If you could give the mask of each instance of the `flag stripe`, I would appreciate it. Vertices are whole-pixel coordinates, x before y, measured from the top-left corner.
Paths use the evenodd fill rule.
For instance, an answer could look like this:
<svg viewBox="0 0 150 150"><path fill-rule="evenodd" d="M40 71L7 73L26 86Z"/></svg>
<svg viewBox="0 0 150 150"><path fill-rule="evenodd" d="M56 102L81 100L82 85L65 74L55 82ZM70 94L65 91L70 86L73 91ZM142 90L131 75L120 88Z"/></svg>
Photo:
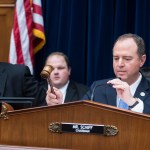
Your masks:
<svg viewBox="0 0 150 150"><path fill-rule="evenodd" d="M33 17L34 23L41 24L39 25L43 26L43 21L41 20L42 16L38 14L33 13L33 15L34 19Z"/></svg>
<svg viewBox="0 0 150 150"><path fill-rule="evenodd" d="M16 56L17 54L16 58L17 58L15 63L17 63L24 62L23 57L21 44L20 37L20 32L18 26L19 26L18 23L17 17L15 13L15 16L14 28L13 32L14 36L12 37L14 37L14 41L16 46L16 49L13 51L16 51Z"/></svg>
<svg viewBox="0 0 150 150"><path fill-rule="evenodd" d="M39 4L33 4L33 9L34 7L33 12L34 13L38 14L42 16L42 14L41 5Z"/></svg>
<svg viewBox="0 0 150 150"><path fill-rule="evenodd" d="M22 48L21 50L23 54L23 60L25 61L20 62L20 61L18 62L22 64L23 63L27 64L32 70L32 59L31 61L29 50L30 52L30 45L29 40L30 38L28 33L28 29L30 28L28 23L26 22L27 20L26 13L28 13L27 16L30 17L30 13L28 9L30 9L29 5L30 7L30 5L29 1L19 0L16 2L18 3L16 9L17 9L16 13L17 11L17 16L19 16L18 19L19 17L18 22L19 26L18 28L20 31L21 35L20 37ZM17 49L17 51L20 51L20 49Z"/></svg>
<svg viewBox="0 0 150 150"><path fill-rule="evenodd" d="M34 53L38 52L45 43L46 39L45 41L44 27L44 23L42 17L42 10L41 1L33 0L33 21L34 19L33 23L34 21L33 28L34 28L33 33L35 37L39 37L35 39L34 39L33 43L34 47Z"/></svg>
<svg viewBox="0 0 150 150"><path fill-rule="evenodd" d="M9 62L15 64L15 63L28 65L32 74L33 72L33 68L34 58L33 60L34 53L41 49L45 43L44 25L43 21L42 12L41 0L17 0L16 3L14 15L14 21L13 28L11 33L9 58Z"/></svg>
<svg viewBox="0 0 150 150"><path fill-rule="evenodd" d="M32 19L31 5L29 1L27 1L23 4L25 5L26 19L26 25L28 32L29 43L28 44L29 48L28 49L30 50L27 50L27 53L29 53L23 56L28 56L25 61L27 65L27 61L28 62L31 64L28 64L32 66L33 62L33 52L32 39L33 41L32 36L32 27L33 29L32 25L32 21L31 17Z"/></svg>
<svg viewBox="0 0 150 150"><path fill-rule="evenodd" d="M9 53L9 59L8 57L9 60L8 61L14 64L17 62L17 58L16 49L16 45L15 44L13 31L12 30L11 36L11 40L10 44L11 50ZM11 56L11 57L10 58L10 56Z"/></svg>
<svg viewBox="0 0 150 150"><path fill-rule="evenodd" d="M41 32L44 31L43 25L42 27L40 24L38 24L34 23L33 25L34 29L39 29Z"/></svg>
<svg viewBox="0 0 150 150"><path fill-rule="evenodd" d="M33 0L33 4L41 6L41 0Z"/></svg>

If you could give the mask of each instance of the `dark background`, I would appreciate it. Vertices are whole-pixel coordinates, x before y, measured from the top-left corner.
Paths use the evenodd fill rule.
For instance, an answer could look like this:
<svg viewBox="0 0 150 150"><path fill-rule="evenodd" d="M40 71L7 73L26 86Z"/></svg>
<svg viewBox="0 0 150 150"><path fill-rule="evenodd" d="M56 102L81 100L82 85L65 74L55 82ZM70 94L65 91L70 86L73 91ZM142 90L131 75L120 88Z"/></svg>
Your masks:
<svg viewBox="0 0 150 150"><path fill-rule="evenodd" d="M117 37L122 34L127 33L135 33L142 37L145 41L147 53L147 60L144 66L150 66L150 43L149 45L150 37L150 0L42 0L43 13L45 30L46 38L46 45L35 56L35 76L40 79L39 75L44 65L46 57L53 51L60 51L65 53L69 58L71 63L72 69L72 74L71 78L79 82L89 85L95 80L103 79L105 78L114 77L112 65L112 50L113 44Z"/></svg>

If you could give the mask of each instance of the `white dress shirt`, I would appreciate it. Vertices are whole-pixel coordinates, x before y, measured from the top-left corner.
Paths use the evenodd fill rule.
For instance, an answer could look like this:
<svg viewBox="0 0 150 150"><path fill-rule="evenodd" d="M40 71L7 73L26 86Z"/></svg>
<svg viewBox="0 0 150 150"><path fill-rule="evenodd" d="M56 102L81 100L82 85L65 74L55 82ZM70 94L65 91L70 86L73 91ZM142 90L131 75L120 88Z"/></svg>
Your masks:
<svg viewBox="0 0 150 150"><path fill-rule="evenodd" d="M70 81L68 81L63 87L59 89L63 95L63 99L62 104L64 103L65 99L68 86Z"/></svg>

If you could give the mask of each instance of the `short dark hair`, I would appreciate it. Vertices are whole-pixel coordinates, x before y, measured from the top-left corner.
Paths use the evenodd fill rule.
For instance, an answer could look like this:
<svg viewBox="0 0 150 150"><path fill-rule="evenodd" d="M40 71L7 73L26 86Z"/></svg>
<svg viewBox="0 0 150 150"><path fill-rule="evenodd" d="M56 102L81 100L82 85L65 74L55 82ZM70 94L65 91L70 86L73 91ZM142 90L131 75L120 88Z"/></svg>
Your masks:
<svg viewBox="0 0 150 150"><path fill-rule="evenodd" d="M125 34L124 34L120 36L119 36L115 42L113 48L117 42L117 41L122 40L129 38L132 38L135 42L137 46L138 50L137 48L137 52L140 58L142 56L145 54L146 54L145 45L144 40L139 36L135 34L129 33Z"/></svg>
<svg viewBox="0 0 150 150"><path fill-rule="evenodd" d="M57 55L62 56L65 60L68 68L71 68L69 58L67 57L68 56L61 52L53 52L49 55L48 56L46 60L47 63L47 59L52 56Z"/></svg>

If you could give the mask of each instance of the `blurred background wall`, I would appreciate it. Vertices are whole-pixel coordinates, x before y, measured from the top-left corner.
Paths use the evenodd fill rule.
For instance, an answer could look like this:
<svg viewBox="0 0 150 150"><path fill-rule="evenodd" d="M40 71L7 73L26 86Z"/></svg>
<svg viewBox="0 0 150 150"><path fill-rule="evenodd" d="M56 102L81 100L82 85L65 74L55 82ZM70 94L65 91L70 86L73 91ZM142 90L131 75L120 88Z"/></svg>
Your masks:
<svg viewBox="0 0 150 150"><path fill-rule="evenodd" d="M41 0L42 2L43 13L45 34L46 36L46 45L35 55L34 70L35 77L40 80L40 76L39 75L44 65L46 57L53 51L60 51L65 53L70 58L72 69L72 74L71 78L76 81L90 85L95 80L103 79L105 78L114 77L112 65L112 50L113 44L117 37L122 34L127 33L133 33L137 34L142 37L145 41L147 53L147 60L144 66L150 66L150 0ZM8 11L8 6L4 7L1 3L6 2L4 3L14 4L16 0L0 0L0 32L1 36L0 45L0 61L7 61L7 59L9 48L9 41L11 28L13 20L13 5L10 6Z"/></svg>

